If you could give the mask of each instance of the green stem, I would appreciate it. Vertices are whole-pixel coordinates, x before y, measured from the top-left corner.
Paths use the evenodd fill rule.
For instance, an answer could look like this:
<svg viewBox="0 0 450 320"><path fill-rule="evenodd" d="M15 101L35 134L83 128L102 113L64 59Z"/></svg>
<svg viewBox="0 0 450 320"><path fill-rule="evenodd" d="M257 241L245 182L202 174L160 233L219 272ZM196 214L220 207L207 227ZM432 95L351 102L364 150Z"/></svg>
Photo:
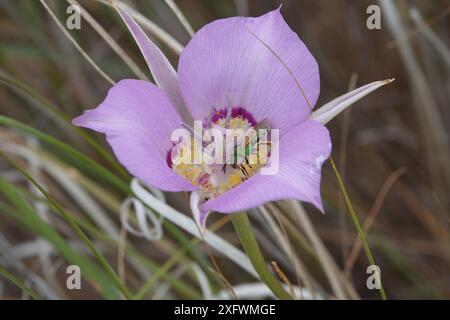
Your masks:
<svg viewBox="0 0 450 320"><path fill-rule="evenodd" d="M53 104L47 99L39 93L29 86L0 69L0 83L3 83L10 87L20 91L27 96L32 98L37 101L39 105L43 107L43 111L47 113L52 120L56 121L56 124L62 123L67 124L86 141L120 174L122 179L129 180L129 175L111 154L102 146L81 129L71 124L71 120Z"/></svg>
<svg viewBox="0 0 450 320"><path fill-rule="evenodd" d="M14 128L16 129L34 136L41 141L46 143L54 147L60 152L64 153L64 155L75 161L79 162L78 166L87 170L88 169L97 174L124 192L128 194L130 190L127 182L117 176L91 158L63 142L43 132L32 127L28 126L23 123L8 117L0 115L0 125L4 125L10 128Z"/></svg>
<svg viewBox="0 0 450 320"><path fill-rule="evenodd" d="M91 252L102 266L120 291L126 299L130 299L131 295L126 287L110 265L100 252L98 251L80 227L73 217L65 211L51 195L25 171L15 163L7 156L0 150L0 155L4 158L18 171L24 176L41 192L51 205L66 221L73 230L80 238L84 242Z"/></svg>
<svg viewBox="0 0 450 320"><path fill-rule="evenodd" d="M132 298L132 300L142 300L145 296L153 287L159 279L171 269L185 254L187 250L187 246L191 246L193 243L188 243L187 245L179 250L157 270L144 284ZM196 242L199 242L198 238Z"/></svg>
<svg viewBox="0 0 450 320"><path fill-rule="evenodd" d="M362 241L364 250L367 257L371 265L375 265L374 259L369 246L362 228L359 221L347 192L345 186L339 173L332 157L330 157L330 162L337 179L340 190L344 197L347 206L354 224L357 231L358 235ZM384 288L382 284L380 275L378 275L380 279L380 295L383 300L387 300L387 297Z"/></svg>
<svg viewBox="0 0 450 320"><path fill-rule="evenodd" d="M28 294L34 299L36 300L40 300L41 298L34 290L26 285L20 280L17 278L11 273L1 266L0 267L0 274L4 277L9 280Z"/></svg>
<svg viewBox="0 0 450 320"><path fill-rule="evenodd" d="M242 247L243 247L251 262L261 279L271 290L278 298L285 300L292 300L293 298L282 286L269 269L263 257L247 215L245 212L241 212L230 215L234 227L240 239Z"/></svg>

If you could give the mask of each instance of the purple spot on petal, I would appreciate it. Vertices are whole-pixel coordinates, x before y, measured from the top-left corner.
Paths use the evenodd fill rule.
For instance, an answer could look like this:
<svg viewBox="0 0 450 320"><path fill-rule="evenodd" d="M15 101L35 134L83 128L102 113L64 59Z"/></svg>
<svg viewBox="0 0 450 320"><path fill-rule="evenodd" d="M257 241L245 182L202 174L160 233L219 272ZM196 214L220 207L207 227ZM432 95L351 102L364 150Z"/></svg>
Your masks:
<svg viewBox="0 0 450 320"><path fill-rule="evenodd" d="M173 167L172 156L172 148L167 152L166 157L166 161L167 165L171 168Z"/></svg>
<svg viewBox="0 0 450 320"><path fill-rule="evenodd" d="M244 108L240 107L234 107L231 112L231 116L232 118L241 117L244 119L246 119L253 127L257 125L257 122L251 113L245 110Z"/></svg>
<svg viewBox="0 0 450 320"><path fill-rule="evenodd" d="M214 109L211 117L211 121L212 123L216 123L220 120L226 117L227 115L227 110L225 107L224 109L220 109L218 110Z"/></svg>

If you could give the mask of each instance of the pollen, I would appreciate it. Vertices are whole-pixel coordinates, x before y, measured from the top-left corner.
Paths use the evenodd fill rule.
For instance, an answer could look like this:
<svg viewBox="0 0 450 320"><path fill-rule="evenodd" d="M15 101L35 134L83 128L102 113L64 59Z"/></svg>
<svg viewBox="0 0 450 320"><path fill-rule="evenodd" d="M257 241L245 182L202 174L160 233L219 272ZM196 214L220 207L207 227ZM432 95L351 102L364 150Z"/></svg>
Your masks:
<svg viewBox="0 0 450 320"><path fill-rule="evenodd" d="M203 121L203 128L210 128L219 129L224 139L223 145L216 145L216 141L205 143L196 138L178 143L171 151L171 166L173 170L199 188L205 199L210 199L218 196L230 190L244 182L259 172L267 163L270 155L269 126L265 121L257 123L251 114L242 108L234 108L230 111L226 109L213 110L208 120ZM231 142L226 140L224 129L232 129L231 132L235 133ZM224 159L218 159L214 157L219 150L225 151ZM212 163L204 161L205 158L214 159Z"/></svg>

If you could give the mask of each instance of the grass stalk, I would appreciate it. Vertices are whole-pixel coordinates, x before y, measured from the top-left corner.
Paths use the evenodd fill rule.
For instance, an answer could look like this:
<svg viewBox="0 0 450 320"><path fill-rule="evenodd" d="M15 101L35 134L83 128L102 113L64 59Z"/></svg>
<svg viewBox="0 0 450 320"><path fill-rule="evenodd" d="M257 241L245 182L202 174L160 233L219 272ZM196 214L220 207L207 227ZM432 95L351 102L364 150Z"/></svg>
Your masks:
<svg viewBox="0 0 450 320"><path fill-rule="evenodd" d="M0 275L7 279L13 283L18 287L24 291L35 300L40 300L41 298L33 289L29 287L19 279L0 265Z"/></svg>
<svg viewBox="0 0 450 320"><path fill-rule="evenodd" d="M343 196L351 216L353 222L359 236L362 242L365 253L371 265L375 265L375 262L369 246L359 221L352 204L349 196L347 192L344 184L332 157L330 157L330 162L333 170L337 179L340 190ZM383 300L387 300L387 296L384 289L381 279L381 275L378 275L380 282L380 295Z"/></svg>
<svg viewBox="0 0 450 320"><path fill-rule="evenodd" d="M293 298L283 287L270 271L267 264L262 255L261 251L257 242L251 225L248 217L245 212L241 212L230 215L234 227L238 235L244 250L248 256L253 266L263 282L265 283L278 298L285 300L292 300Z"/></svg>
<svg viewBox="0 0 450 320"><path fill-rule="evenodd" d="M30 181L44 196L48 200L50 204L66 221L74 231L80 238L99 262L120 291L121 291L125 298L129 299L131 295L111 266L99 251L95 247L70 214L67 213L50 194L25 171L20 167L13 161L2 152L0 150L0 155L6 159L10 164Z"/></svg>

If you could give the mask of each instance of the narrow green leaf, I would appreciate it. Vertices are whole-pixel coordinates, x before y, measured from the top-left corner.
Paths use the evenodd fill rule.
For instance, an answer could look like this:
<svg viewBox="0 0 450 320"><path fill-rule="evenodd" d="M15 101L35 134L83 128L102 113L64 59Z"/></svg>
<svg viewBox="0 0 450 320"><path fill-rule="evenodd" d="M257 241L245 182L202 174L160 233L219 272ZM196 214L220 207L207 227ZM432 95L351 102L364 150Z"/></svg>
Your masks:
<svg viewBox="0 0 450 320"><path fill-rule="evenodd" d="M18 287L24 291L34 299L36 300L40 300L41 298L33 289L29 287L19 279L0 265L0 275L1 275L13 283Z"/></svg>
<svg viewBox="0 0 450 320"><path fill-rule="evenodd" d="M68 145L49 135L8 117L0 115L0 125L4 125L25 132L34 136L40 140L54 147L61 152L64 156L69 157L75 161L82 168L101 177L110 183L126 193L130 192L128 184L120 178L115 175L92 159Z"/></svg>
<svg viewBox="0 0 450 320"><path fill-rule="evenodd" d="M107 261L103 256L95 247L78 225L76 221L72 218L46 190L38 183L25 171L17 165L5 155L0 151L0 155L2 155L10 164L30 181L45 197L49 201L52 206L66 221L69 225L85 244L96 258L111 278L118 288L127 299L131 297L129 292Z"/></svg>
<svg viewBox="0 0 450 320"><path fill-rule="evenodd" d="M17 210L0 202L0 208L4 213L9 215L24 225L35 234L42 237L51 243L55 248L59 252L71 263L79 266L82 271L82 275L87 279L93 282L100 284L104 296L109 299L117 299L118 297L113 284L96 265L74 251L64 238L59 235L50 225L43 221L29 204L20 195L15 189L15 187L9 183L0 176L0 190L4 195L14 206Z"/></svg>
<svg viewBox="0 0 450 320"><path fill-rule="evenodd" d="M360 237L363 243L363 247L366 255L371 265L375 265L374 259L367 241L357 216L355 212L349 196L347 192L344 184L336 166L332 157L330 157L330 162L338 182L340 190L344 197L347 206L356 229L359 237ZM380 294L383 300L388 300L383 286L381 280L381 275L378 275L380 279Z"/></svg>
<svg viewBox="0 0 450 320"><path fill-rule="evenodd" d="M44 112L59 125L62 129L67 130L67 123L70 127L73 130L94 148L124 179L128 179L129 175L110 153L110 152L99 144L82 129L72 125L71 120L53 104L47 99L25 83L13 77L0 69L0 82L1 82L19 91L35 100L42 108L40 109Z"/></svg>
<svg viewBox="0 0 450 320"><path fill-rule="evenodd" d="M271 290L278 298L286 300L292 300L293 298L283 287L270 271L262 255L261 251L257 242L251 225L247 215L245 212L241 212L230 215L234 227L240 239L241 244L261 279Z"/></svg>

